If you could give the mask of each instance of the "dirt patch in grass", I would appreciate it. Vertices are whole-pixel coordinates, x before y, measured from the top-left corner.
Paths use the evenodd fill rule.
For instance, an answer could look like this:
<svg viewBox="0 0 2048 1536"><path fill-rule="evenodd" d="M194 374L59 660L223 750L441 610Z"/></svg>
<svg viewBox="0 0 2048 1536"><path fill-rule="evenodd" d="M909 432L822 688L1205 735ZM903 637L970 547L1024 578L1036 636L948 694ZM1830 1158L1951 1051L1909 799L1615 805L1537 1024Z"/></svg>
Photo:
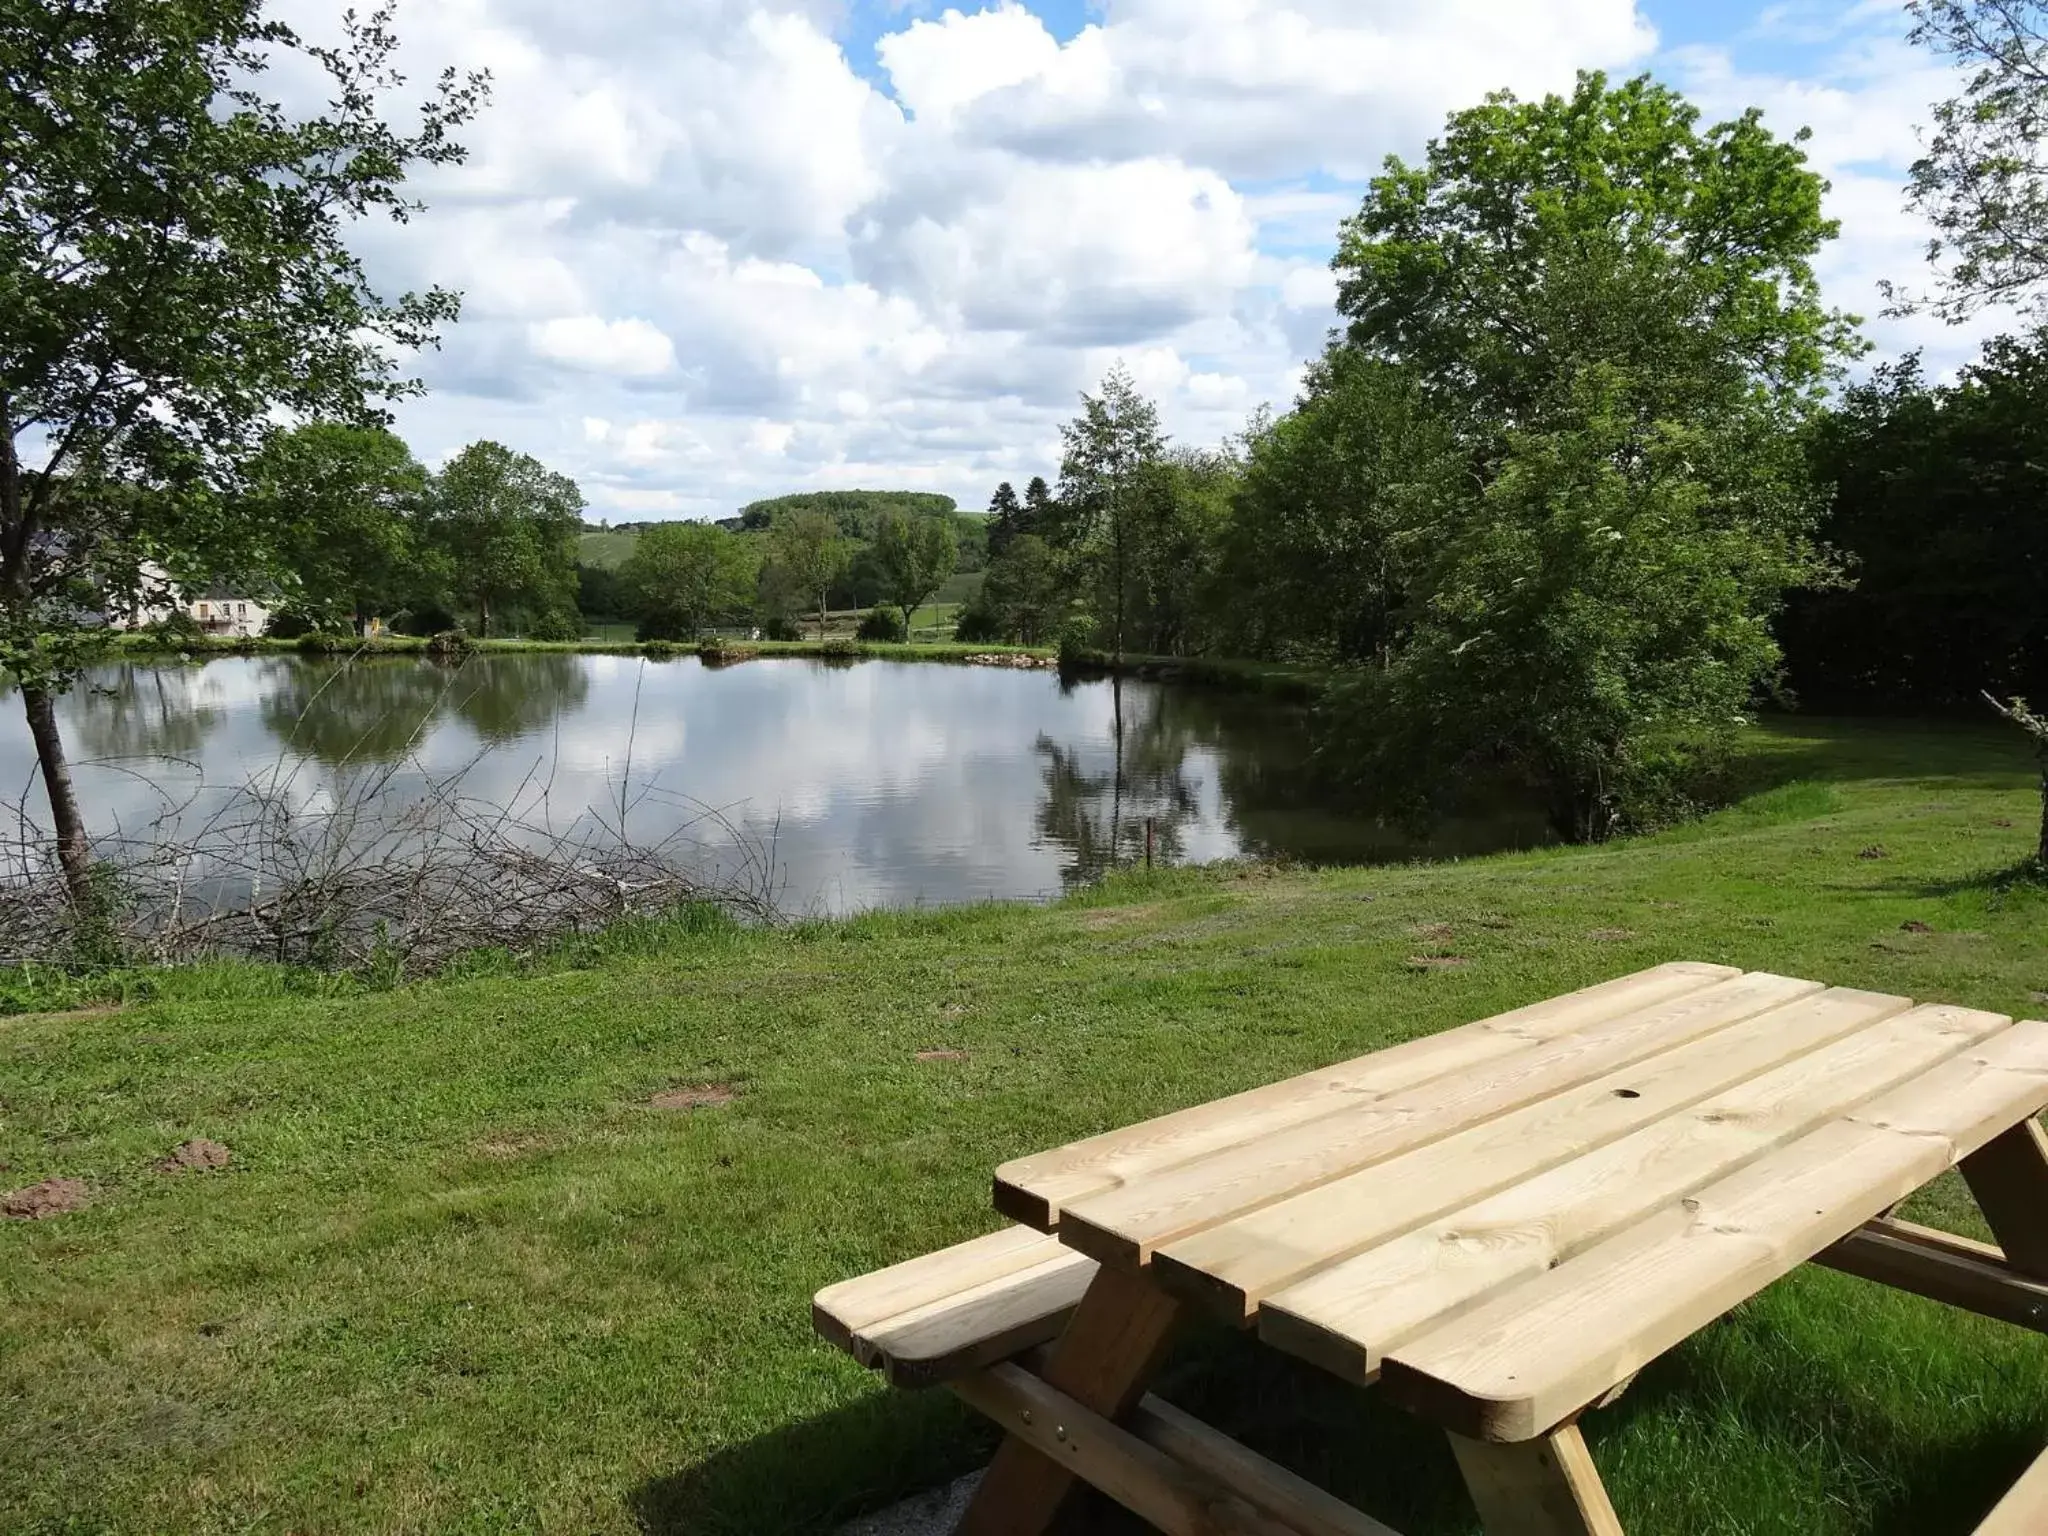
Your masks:
<svg viewBox="0 0 2048 1536"><path fill-rule="evenodd" d="M88 1203L88 1189L81 1179L51 1178L34 1185L0 1195L0 1217L15 1219L42 1219L78 1211Z"/></svg>
<svg viewBox="0 0 2048 1536"><path fill-rule="evenodd" d="M1469 958L1456 955L1422 956L1408 956L1405 963L1409 968L1420 971L1453 969L1471 964Z"/></svg>
<svg viewBox="0 0 2048 1536"><path fill-rule="evenodd" d="M965 1050L946 1048L919 1049L915 1054L915 1059L920 1062L933 1062L964 1061L969 1059L969 1053Z"/></svg>
<svg viewBox="0 0 2048 1536"><path fill-rule="evenodd" d="M1162 908L1157 902L1127 906L1095 909L1080 914L1079 924L1086 931L1098 931L1143 921L1157 915Z"/></svg>
<svg viewBox="0 0 2048 1536"><path fill-rule="evenodd" d="M738 1089L730 1085L713 1083L670 1089L652 1095L649 1101L653 1108L668 1110L689 1110L723 1107L735 1101L738 1096Z"/></svg>
<svg viewBox="0 0 2048 1536"><path fill-rule="evenodd" d="M1414 924L1411 930L1415 936L1431 942L1440 943L1445 942L1452 938L1454 930L1450 923L1438 921Z"/></svg>
<svg viewBox="0 0 2048 1536"><path fill-rule="evenodd" d="M1932 926L1923 920L1915 919L1910 919L1900 924L1900 931L1918 934L1929 934L1933 932Z"/></svg>
<svg viewBox="0 0 2048 1536"><path fill-rule="evenodd" d="M226 1168L232 1161L232 1152L226 1145L204 1138L194 1138L183 1143L153 1165L158 1172L177 1173L191 1171L212 1171Z"/></svg>
<svg viewBox="0 0 2048 1536"><path fill-rule="evenodd" d="M1635 937L1633 930L1620 927L1604 927L1590 930L1587 937L1595 942L1619 942L1629 940Z"/></svg>
<svg viewBox="0 0 2048 1536"><path fill-rule="evenodd" d="M0 1027L31 1024L62 1023L84 1023L108 1018L125 1011L122 1004L105 1004L60 1011L13 1014L0 1017Z"/></svg>

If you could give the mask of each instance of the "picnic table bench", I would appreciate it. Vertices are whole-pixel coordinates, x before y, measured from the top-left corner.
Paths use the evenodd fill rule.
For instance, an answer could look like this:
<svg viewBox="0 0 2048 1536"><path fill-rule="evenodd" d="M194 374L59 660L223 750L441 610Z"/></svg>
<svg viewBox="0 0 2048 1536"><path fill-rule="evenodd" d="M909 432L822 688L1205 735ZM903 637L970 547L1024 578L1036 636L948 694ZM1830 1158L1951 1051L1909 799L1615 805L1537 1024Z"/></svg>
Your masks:
<svg viewBox="0 0 2048 1536"><path fill-rule="evenodd" d="M820 1291L812 1309L818 1331L902 1386L946 1385L1007 1432L958 1529L967 1536L1034 1536L1049 1529L1076 1480L1094 1485L1170 1536L1395 1536L1389 1529L1145 1392L1181 1324L1209 1315L1384 1395L1444 1427L1489 1536L1618 1536L1621 1528L1577 1427L1580 1414L1617 1396L1640 1368L1807 1260L2033 1329L2048 1332L2048 1141L2034 1117L2048 1106L2048 1023L1715 965L1675 962L1007 1164L996 1171L994 1205L1019 1225ZM1958 1164L1999 1245L1972 1242L1890 1217L1893 1205ZM2048 1456L1978 1525L1978 1536L2048 1531Z"/></svg>

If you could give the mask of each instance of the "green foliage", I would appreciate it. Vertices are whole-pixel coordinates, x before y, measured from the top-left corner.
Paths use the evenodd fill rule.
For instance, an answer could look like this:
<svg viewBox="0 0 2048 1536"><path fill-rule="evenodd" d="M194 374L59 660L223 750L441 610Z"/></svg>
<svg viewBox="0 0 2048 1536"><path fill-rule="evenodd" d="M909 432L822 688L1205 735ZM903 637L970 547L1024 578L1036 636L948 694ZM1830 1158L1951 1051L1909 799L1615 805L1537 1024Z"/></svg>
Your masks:
<svg viewBox="0 0 2048 1536"><path fill-rule="evenodd" d="M1063 453L1059 498L1047 539L1075 560L1076 568L1093 589L1096 608L1117 658L1124 654L1139 533L1137 503L1146 477L1162 458L1165 444L1155 404L1138 392L1128 371L1119 363L1105 378L1097 395L1082 395L1082 414L1062 427Z"/></svg>
<svg viewBox="0 0 2048 1536"><path fill-rule="evenodd" d="M1023 508L1011 483L1005 480L999 484L990 501L986 537L988 554L991 560L999 559L1019 533L1023 532Z"/></svg>
<svg viewBox="0 0 2048 1536"><path fill-rule="evenodd" d="M876 526L873 550L883 583L883 595L902 611L902 628L906 637L915 611L949 578L956 567L958 555L957 537L951 517L926 516L913 519L893 510L882 514Z"/></svg>
<svg viewBox="0 0 2048 1536"><path fill-rule="evenodd" d="M199 623L185 608L173 608L149 623L143 631L153 642L168 649L192 649L203 645L208 638Z"/></svg>
<svg viewBox="0 0 2048 1536"><path fill-rule="evenodd" d="M770 551L769 562L777 574L768 582L784 581L790 594L815 599L819 634L823 637L830 585L846 568L852 553L837 521L824 510L804 509L783 513L769 530Z"/></svg>
<svg viewBox="0 0 2048 1536"><path fill-rule="evenodd" d="M1042 537L1029 533L1018 536L990 567L979 594L963 613L956 627L956 639L983 641L1014 639L1026 645L1044 644L1053 639L1072 604L1071 585L1065 560Z"/></svg>
<svg viewBox="0 0 2048 1536"><path fill-rule="evenodd" d="M684 653L684 648L668 639L662 638L650 638L645 641L641 648L643 655L649 660L660 662L674 659Z"/></svg>
<svg viewBox="0 0 2048 1536"><path fill-rule="evenodd" d="M478 635L489 637L494 612L515 606L535 614L573 610L576 544L584 501L575 483L531 457L485 439L463 449L432 479L427 492L426 537L445 560L454 591L476 612Z"/></svg>
<svg viewBox="0 0 2048 1536"><path fill-rule="evenodd" d="M579 640L583 637L586 627L573 607L566 610L557 608L545 611L526 626L527 637L536 640L556 642Z"/></svg>
<svg viewBox="0 0 2048 1536"><path fill-rule="evenodd" d="M467 632L459 628L450 628L435 633L429 638L425 649L429 656L440 659L457 659L467 656L475 649L474 643Z"/></svg>
<svg viewBox="0 0 2048 1536"><path fill-rule="evenodd" d="M892 512L911 517L932 516L949 517L955 513L957 504L948 496L925 492L848 490L798 493L753 502L741 509L740 520L745 530L766 530L796 514L815 512L826 514L837 523L840 534L861 542L871 539L881 515Z"/></svg>
<svg viewBox="0 0 2048 1536"><path fill-rule="evenodd" d="M618 575L621 591L640 618L640 639L693 640L707 626L741 619L753 606L758 570L756 544L711 523L671 522L646 528Z"/></svg>
<svg viewBox="0 0 2048 1536"><path fill-rule="evenodd" d="M1945 320L1960 321L1986 304L2011 303L2039 307L2048 302L2048 137L2048 9L2038 0L1912 0L1906 7L1914 22L1909 38L1965 71L1962 93L1933 107L1934 121L1924 154L1910 169L1910 201L1935 226L1927 257L1941 271L1942 295L1935 307ZM1893 289L1890 295L1908 309L1912 302Z"/></svg>
<svg viewBox="0 0 2048 1536"><path fill-rule="evenodd" d="M1431 813L1464 787L1505 775L1528 783L1564 834L1587 839L1664 817L1775 675L1780 657L1768 625L1785 591L1824 574L1808 539L1818 505L1797 443L1833 367L1855 346L1848 320L1820 307L1810 259L1835 228L1820 216L1821 181L1751 113L1702 132L1692 107L1645 78L1614 88L1588 74L1571 97L1524 104L1504 94L1457 115L1418 169L1392 161L1344 232L1337 261L1347 334L1335 345L1412 382L1370 385L1418 456L1409 466L1359 466L1376 502L1356 558L1389 562L1379 668L1341 693L1323 758L1385 810ZM1331 359L1327 380L1355 365ZM1452 450L1465 473L1443 473Z"/></svg>
<svg viewBox="0 0 2048 1536"><path fill-rule="evenodd" d="M855 639L868 643L900 643L908 639L908 630L902 618L895 610L884 607L875 607L863 615L856 629Z"/></svg>
<svg viewBox="0 0 2048 1536"><path fill-rule="evenodd" d="M80 579L111 600L163 585L150 570L192 587L216 576L251 581L278 574L293 540L275 505L234 496L239 468L271 432L275 408L330 421L374 418L376 401L416 389L396 374L393 356L428 345L457 304L441 290L386 301L373 292L345 234L350 222L372 211L403 218L417 208L400 191L409 169L463 158L450 134L482 101L483 78L443 76L403 134L377 115L395 81L388 10L350 21L339 47L311 48L246 0L182 0L176 4L16 5L0 30L0 185L0 527L0 665L37 686L65 686L95 639L81 624ZM266 67L280 59L327 80L295 97L329 102L324 117L299 117L261 94ZM15 458L25 432L42 456L34 467Z"/></svg>
<svg viewBox="0 0 2048 1536"><path fill-rule="evenodd" d="M1277 421L1256 421L1246 439L1244 473L1225 529L1218 561L1224 580L1214 595L1212 622L1227 654L1308 661L1384 664L1402 631L1413 565L1426 549L1427 532L1440 509L1455 502L1468 473L1455 439L1410 372L1349 347L1337 347L1312 366L1296 409Z"/></svg>
<svg viewBox="0 0 2048 1536"><path fill-rule="evenodd" d="M396 613L448 583L447 554L423 539L420 515L428 477L401 439L384 427L318 421L278 434L267 441L246 469L244 495L254 523L274 530L283 583L292 607L304 612L316 626L337 628Z"/></svg>
<svg viewBox="0 0 2048 1536"><path fill-rule="evenodd" d="M1814 474L1835 490L1819 535L1846 560L1852 581L1794 598L1781 628L1791 683L1803 701L1819 707L1865 709L1978 709L1980 691L2041 696L2048 686L2048 521L2048 336L1997 339L1951 384L1929 386L1913 356L1847 391L1813 434Z"/></svg>

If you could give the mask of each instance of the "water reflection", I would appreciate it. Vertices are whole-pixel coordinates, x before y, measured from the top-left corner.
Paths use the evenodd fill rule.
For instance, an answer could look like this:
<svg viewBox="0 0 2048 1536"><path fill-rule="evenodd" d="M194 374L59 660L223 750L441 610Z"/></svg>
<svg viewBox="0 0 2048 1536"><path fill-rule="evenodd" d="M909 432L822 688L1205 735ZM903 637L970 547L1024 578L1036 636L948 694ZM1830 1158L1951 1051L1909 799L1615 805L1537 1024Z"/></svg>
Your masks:
<svg viewBox="0 0 2048 1536"><path fill-rule="evenodd" d="M297 806L333 805L365 791L402 796L453 778L474 802L515 808L537 827L563 827L597 808L644 844L681 832L708 862L728 856L735 832L773 848L787 906L831 910L1050 894L1144 858L1147 821L1158 862L1206 861L1248 852L1327 862L1423 851L1322 803L1301 771L1309 744L1302 710L1267 699L1104 679L1067 683L1040 671L871 662L839 667L773 658L710 671L694 661L542 654L480 657L459 668L406 659L225 658L200 667L108 666L63 702L63 724L81 760L80 795L97 826L127 826L255 780L282 787ZM0 716L0 775L25 784L33 754L18 714ZM1485 835L1516 842L1520 830L1492 828Z"/></svg>

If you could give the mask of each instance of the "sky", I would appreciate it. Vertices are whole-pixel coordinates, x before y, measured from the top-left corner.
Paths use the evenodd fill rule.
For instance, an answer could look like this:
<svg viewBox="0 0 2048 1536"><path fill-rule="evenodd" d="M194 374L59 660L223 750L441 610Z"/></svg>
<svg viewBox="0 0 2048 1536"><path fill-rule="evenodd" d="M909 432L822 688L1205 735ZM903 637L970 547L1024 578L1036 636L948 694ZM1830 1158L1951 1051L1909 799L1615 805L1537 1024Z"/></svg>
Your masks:
<svg viewBox="0 0 2048 1536"><path fill-rule="evenodd" d="M351 237L384 292L438 284L464 293L463 318L410 364L429 392L398 407L398 428L428 464L491 437L575 477L596 521L721 517L763 496L827 488L926 488L980 508L999 481L1057 474L1058 426L1116 361L1128 366L1178 441L1211 446L1265 403L1284 410L1331 324L1335 233L1388 153L1416 160L1448 114L1503 86L1525 96L1569 88L1577 69L1655 73L1717 121L1755 104L1781 135L1805 127L1841 233L1819 263L1827 301L1864 317L1877 360L1919 347L1935 374L1951 371L2010 318L1989 314L1964 327L1882 316L1879 280L1921 281L1926 230L1903 206L1902 183L1930 102L1955 93L1947 66L1907 44L1902 6L1875 0L966 0L401 0L397 24L415 82L448 63L492 71L494 101L464 133L471 159L419 179L429 210L403 226L361 225ZM288 0L279 10L313 37L332 27L340 0Z"/></svg>

